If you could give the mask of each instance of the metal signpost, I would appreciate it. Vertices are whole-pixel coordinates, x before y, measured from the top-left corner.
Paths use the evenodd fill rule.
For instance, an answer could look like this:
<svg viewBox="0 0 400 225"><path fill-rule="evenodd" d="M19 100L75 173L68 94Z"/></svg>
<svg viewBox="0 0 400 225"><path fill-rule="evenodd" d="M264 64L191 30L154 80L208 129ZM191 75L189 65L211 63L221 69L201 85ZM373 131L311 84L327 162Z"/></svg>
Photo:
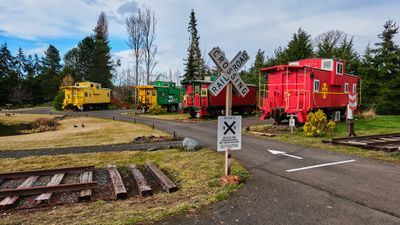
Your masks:
<svg viewBox="0 0 400 225"><path fill-rule="evenodd" d="M236 92L236 93L243 97L249 92L249 89L239 75L239 71L249 59L249 57L246 51L240 51L230 63L222 51L219 47L214 47L209 53L209 55L213 61L222 72L222 73L208 88L210 92L213 96L217 96L226 85L226 99L225 116L218 117L218 151L225 151L225 175L230 175L230 150L241 150L241 116L232 116L232 83Z"/></svg>

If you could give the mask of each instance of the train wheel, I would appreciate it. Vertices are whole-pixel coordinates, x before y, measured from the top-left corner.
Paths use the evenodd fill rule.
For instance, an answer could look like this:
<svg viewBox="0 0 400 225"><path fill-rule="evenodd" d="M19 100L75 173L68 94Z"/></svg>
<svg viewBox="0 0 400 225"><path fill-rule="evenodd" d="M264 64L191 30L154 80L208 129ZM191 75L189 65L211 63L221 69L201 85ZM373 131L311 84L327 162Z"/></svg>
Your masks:
<svg viewBox="0 0 400 225"><path fill-rule="evenodd" d="M193 110L189 110L189 114L191 118L196 118L196 114L198 114Z"/></svg>

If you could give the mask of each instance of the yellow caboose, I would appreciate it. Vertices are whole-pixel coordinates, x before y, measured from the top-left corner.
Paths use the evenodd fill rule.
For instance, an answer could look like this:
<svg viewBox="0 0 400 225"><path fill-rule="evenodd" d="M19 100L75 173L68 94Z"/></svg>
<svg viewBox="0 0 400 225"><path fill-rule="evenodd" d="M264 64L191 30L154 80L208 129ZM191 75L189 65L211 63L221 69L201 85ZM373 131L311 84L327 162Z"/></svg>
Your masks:
<svg viewBox="0 0 400 225"><path fill-rule="evenodd" d="M92 109L101 108L106 108L110 105L111 95L111 90L107 88L101 88L101 84L92 82L78 82L71 86L67 86L62 88L65 96L63 103L63 109L68 108L73 108L81 110L86 110L92 108Z"/></svg>
<svg viewBox="0 0 400 225"><path fill-rule="evenodd" d="M137 100L136 104L140 107L144 109L146 109L150 107L151 105L156 104L157 104L157 92L156 88L152 85L139 85L141 86L136 86L134 87L136 92Z"/></svg>

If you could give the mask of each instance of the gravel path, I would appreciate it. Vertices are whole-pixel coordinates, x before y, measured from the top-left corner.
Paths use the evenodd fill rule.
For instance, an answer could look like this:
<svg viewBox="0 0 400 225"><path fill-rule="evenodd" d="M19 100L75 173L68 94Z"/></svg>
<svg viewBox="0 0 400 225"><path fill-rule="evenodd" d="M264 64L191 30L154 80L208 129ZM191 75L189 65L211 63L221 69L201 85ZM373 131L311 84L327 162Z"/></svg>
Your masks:
<svg viewBox="0 0 400 225"><path fill-rule="evenodd" d="M55 155L71 154L82 153L105 152L126 151L132 151L145 150L150 151L154 150L163 149L176 148L182 146L182 141L169 141L165 142L156 142L140 144L135 144L131 143L127 144L105 145L101 146L72 147L60 148L38 149L30 150L12 150L0 151L0 158L17 158L34 156Z"/></svg>

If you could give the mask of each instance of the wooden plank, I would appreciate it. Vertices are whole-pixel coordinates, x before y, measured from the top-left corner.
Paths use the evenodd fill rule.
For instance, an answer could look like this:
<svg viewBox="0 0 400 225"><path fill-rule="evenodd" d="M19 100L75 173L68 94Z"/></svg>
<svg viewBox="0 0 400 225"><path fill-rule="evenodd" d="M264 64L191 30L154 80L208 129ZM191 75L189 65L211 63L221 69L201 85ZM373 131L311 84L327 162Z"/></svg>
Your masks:
<svg viewBox="0 0 400 225"><path fill-rule="evenodd" d="M86 171L80 174L80 182L83 183L88 182L92 182L93 176L93 171ZM85 190L81 190L78 199L80 200L78 201L82 201L89 200L91 198L92 194L92 190L90 189L83 189Z"/></svg>
<svg viewBox="0 0 400 225"><path fill-rule="evenodd" d="M45 203L49 203L50 201L50 199L53 193L51 192L46 192L48 193L43 193L38 196L35 200L35 203L38 204ZM47 185L48 186L52 186L59 185L64 177L65 175L65 173L58 173L60 174L55 174Z"/></svg>
<svg viewBox="0 0 400 225"><path fill-rule="evenodd" d="M258 135L270 137L274 137L275 135L276 134L268 133L258 132L254 131L250 131L250 133L257 134Z"/></svg>
<svg viewBox="0 0 400 225"><path fill-rule="evenodd" d="M2 208L6 208L12 206L19 198L19 196L17 195L5 195L0 197L6 197L0 203L0 207ZM17 187L17 189L21 189L26 188L33 186L33 185L39 177L37 176L32 176L30 177L29 177L21 184Z"/></svg>
<svg viewBox="0 0 400 225"><path fill-rule="evenodd" d="M0 190L0 197L14 196L18 195L19 196L24 196L38 194L49 192L60 192L73 191L91 188L97 188L97 182L89 182L85 183L75 183L63 184L52 186L38 186L13 189L4 189Z"/></svg>
<svg viewBox="0 0 400 225"><path fill-rule="evenodd" d="M151 188L144 177L141 171L137 168L135 164L132 164L128 166L128 167L132 174L135 181L135 182L139 195L143 197L150 196L153 194Z"/></svg>
<svg viewBox="0 0 400 225"><path fill-rule="evenodd" d="M363 136L351 137L337 138L331 139L335 141L336 141L352 139L352 140L368 138L372 138L385 137L395 137L400 136L400 133L392 133L390 134L385 134L373 135Z"/></svg>
<svg viewBox="0 0 400 225"><path fill-rule="evenodd" d="M363 142L351 141L341 141L337 143L349 144L350 145L361 146L367 146L368 144Z"/></svg>
<svg viewBox="0 0 400 225"><path fill-rule="evenodd" d="M146 161L145 164L145 166L148 170L153 176L165 191L169 193L176 191L177 189L176 185L156 166L150 161Z"/></svg>
<svg viewBox="0 0 400 225"><path fill-rule="evenodd" d="M121 177L115 165L108 165L107 168L108 171L113 185L115 197L118 199L123 198L127 198L127 191L124 185Z"/></svg>
<svg viewBox="0 0 400 225"><path fill-rule="evenodd" d="M36 176L51 175L59 173L64 173L73 172L90 170L94 170L95 169L94 166L86 166L82 167L77 167L59 168L47 170L24 171L20 172L2 173L0 173L0 178L7 178L12 179L21 178L29 176Z"/></svg>

